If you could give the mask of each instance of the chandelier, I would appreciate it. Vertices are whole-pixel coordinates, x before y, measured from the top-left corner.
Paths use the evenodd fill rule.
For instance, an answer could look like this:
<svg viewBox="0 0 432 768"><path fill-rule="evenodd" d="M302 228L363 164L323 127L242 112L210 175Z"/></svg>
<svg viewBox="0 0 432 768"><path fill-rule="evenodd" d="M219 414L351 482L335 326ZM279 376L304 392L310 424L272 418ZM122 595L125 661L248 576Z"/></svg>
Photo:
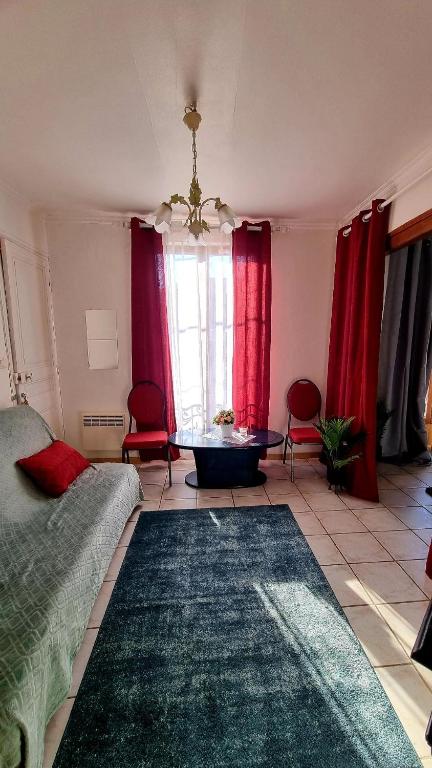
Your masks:
<svg viewBox="0 0 432 768"><path fill-rule="evenodd" d="M170 197L169 202L162 202L158 208L153 213L146 216L145 221L154 227L157 232L162 233L171 231L172 206L178 204L185 206L189 213L183 225L188 228L190 242L196 244L204 244L203 233L211 231L209 225L202 215L204 206L212 202L218 215L219 225L222 232L229 234L238 226L235 221L233 210L218 197L210 197L202 200L202 194L197 175L197 159L196 136L201 120L201 116L195 106L187 106L182 120L192 133L192 147L193 169L188 199L184 195L175 194Z"/></svg>

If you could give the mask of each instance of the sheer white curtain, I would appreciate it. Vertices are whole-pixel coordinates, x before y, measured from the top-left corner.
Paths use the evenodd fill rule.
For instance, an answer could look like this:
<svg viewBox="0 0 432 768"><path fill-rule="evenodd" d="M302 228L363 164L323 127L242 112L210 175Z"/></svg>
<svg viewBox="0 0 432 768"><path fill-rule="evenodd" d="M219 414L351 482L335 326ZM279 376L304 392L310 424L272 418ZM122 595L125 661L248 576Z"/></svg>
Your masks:
<svg viewBox="0 0 432 768"><path fill-rule="evenodd" d="M166 264L167 304L177 429L207 429L211 424L212 418L219 409L231 406L232 394L233 306L233 276L232 271L231 236L212 231L206 238L206 246L192 246L187 243L187 232L174 232L163 236Z"/></svg>

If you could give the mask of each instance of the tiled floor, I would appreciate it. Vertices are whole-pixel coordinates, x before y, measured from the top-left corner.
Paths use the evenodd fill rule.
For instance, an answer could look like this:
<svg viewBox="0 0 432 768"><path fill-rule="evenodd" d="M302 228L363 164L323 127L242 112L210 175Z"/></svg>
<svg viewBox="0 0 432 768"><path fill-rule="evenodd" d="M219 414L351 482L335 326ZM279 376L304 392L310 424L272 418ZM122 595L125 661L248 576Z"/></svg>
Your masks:
<svg viewBox="0 0 432 768"><path fill-rule="evenodd" d="M385 465L379 467L380 504L368 503L345 494L340 497L328 491L323 468L315 458L297 463L296 482L290 483L288 469L279 461L263 461L268 480L265 486L246 490L209 490L197 492L185 485L184 478L193 466L193 462L180 460L174 464L172 488L167 485L165 465L156 461L139 469L145 497L141 510L165 510L183 508L241 506L268 504L288 504L307 539L404 726L425 767L432 768L432 761L424 733L432 706L432 673L411 662L409 654L432 593L432 581L425 576L424 565L432 530L432 498L424 493L424 488L432 483L432 468L402 468ZM115 553L90 619L84 642L75 661L70 696L51 721L47 730L44 768L51 766L114 585L136 523L139 512L135 512L127 524Z"/></svg>

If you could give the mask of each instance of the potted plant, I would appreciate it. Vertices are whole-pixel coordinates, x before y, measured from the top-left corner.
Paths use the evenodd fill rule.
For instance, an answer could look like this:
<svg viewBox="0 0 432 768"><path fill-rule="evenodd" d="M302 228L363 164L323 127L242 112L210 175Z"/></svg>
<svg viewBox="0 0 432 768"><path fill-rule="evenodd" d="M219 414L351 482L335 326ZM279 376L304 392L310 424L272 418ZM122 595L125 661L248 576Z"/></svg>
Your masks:
<svg viewBox="0 0 432 768"><path fill-rule="evenodd" d="M344 417L332 417L327 419L320 418L319 423L314 425L320 433L323 441L323 450L327 466L327 478L329 483L329 487L334 486L336 490L341 490L345 484L345 472L346 466L360 457L360 454L350 454L353 444L363 437L362 435L352 436L350 429L354 417L342 418Z"/></svg>
<svg viewBox="0 0 432 768"><path fill-rule="evenodd" d="M233 428L235 420L235 413L232 409L220 410L214 417L212 423L220 427L221 437L224 438L231 437L233 432Z"/></svg>

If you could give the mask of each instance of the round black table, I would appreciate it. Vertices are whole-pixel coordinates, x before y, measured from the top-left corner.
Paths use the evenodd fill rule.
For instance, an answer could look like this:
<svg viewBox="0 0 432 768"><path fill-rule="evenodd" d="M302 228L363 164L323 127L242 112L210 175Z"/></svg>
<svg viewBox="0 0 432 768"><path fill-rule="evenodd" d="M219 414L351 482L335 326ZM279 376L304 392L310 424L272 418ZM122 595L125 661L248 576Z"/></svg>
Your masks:
<svg viewBox="0 0 432 768"><path fill-rule="evenodd" d="M169 436L169 443L179 448L192 450L195 457L196 471L189 473L185 479L186 484L192 487L203 489L250 487L258 486L266 482L266 474L258 469L259 460L262 450L280 445L284 439L283 435L277 432L265 430L250 430L255 437L246 443L236 443L220 438L218 428L207 432L183 430ZM204 437L210 432L217 438Z"/></svg>

